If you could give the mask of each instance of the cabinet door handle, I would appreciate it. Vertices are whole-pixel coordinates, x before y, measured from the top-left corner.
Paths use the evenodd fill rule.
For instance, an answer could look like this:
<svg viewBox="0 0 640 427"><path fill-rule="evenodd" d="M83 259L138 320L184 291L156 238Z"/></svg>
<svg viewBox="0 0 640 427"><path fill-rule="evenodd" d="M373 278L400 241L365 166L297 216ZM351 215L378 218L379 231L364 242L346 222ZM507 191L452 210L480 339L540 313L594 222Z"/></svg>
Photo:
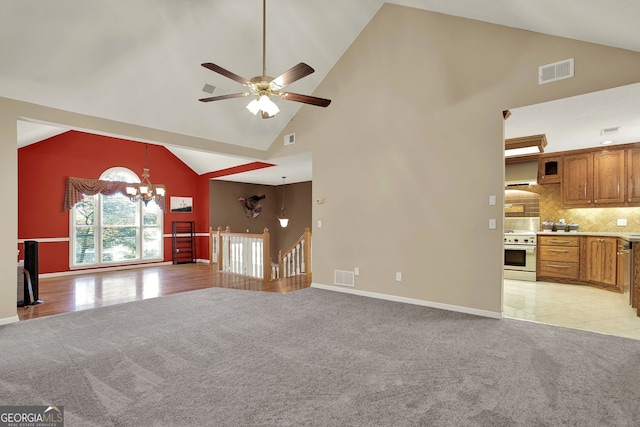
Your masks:
<svg viewBox="0 0 640 427"><path fill-rule="evenodd" d="M549 252L564 253L570 252L568 250L554 249L548 249Z"/></svg>
<svg viewBox="0 0 640 427"><path fill-rule="evenodd" d="M549 240L549 242L554 243L570 243L570 241L566 240L560 240L553 239Z"/></svg>
<svg viewBox="0 0 640 427"><path fill-rule="evenodd" d="M553 268L558 268L563 269L570 268L570 266L562 265L557 265L547 264L548 267Z"/></svg>

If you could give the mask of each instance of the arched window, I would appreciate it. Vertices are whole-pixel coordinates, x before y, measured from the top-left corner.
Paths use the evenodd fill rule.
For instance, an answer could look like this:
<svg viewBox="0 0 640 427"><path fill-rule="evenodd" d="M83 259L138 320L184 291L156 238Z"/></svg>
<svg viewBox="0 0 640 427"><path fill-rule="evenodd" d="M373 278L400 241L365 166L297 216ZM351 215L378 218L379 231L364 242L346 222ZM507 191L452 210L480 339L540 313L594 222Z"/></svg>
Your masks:
<svg viewBox="0 0 640 427"><path fill-rule="evenodd" d="M146 205L141 201L133 202L130 198L120 193L108 196L97 194L93 196L85 195L83 199L74 206L70 213L70 268L89 267L163 260L163 211L153 200ZM140 183L139 177L129 169L121 167L114 167L103 172L99 180Z"/></svg>

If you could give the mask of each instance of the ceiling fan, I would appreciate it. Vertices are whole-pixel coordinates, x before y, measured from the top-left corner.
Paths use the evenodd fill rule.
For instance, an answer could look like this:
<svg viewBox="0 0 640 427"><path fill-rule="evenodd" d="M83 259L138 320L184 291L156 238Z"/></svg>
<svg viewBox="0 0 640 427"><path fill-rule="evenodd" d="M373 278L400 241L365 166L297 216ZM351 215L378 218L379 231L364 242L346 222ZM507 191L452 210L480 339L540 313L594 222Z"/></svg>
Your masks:
<svg viewBox="0 0 640 427"><path fill-rule="evenodd" d="M203 63L202 66L208 69L240 83L249 88L249 92L236 93L198 99L202 102L208 102L254 95L256 96L246 108L256 115L260 110L263 119L271 118L279 112L277 105L271 100L270 95L277 96L282 99L323 107L327 107L332 100L306 95L280 91L286 86L314 72L313 68L302 62L296 65L275 78L266 75L266 0L263 0L263 72L261 76L257 76L248 80L213 63Z"/></svg>

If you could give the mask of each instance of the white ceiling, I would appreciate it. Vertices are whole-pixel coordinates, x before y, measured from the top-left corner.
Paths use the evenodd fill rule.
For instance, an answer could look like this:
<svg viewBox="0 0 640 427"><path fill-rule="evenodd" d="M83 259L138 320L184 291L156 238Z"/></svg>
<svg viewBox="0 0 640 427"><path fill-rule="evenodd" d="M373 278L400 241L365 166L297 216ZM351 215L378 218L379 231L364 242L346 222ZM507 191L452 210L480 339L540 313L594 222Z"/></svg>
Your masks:
<svg viewBox="0 0 640 427"><path fill-rule="evenodd" d="M197 102L198 98L211 96L201 90L206 83L217 87L215 94L241 92L242 85L199 66L204 62L213 62L247 79L262 74L262 1L258 0L56 0L0 1L0 96L70 111L266 151L303 104L287 101L277 101L281 111L274 119L262 120L246 111L247 99L240 98L210 103ZM382 5L384 0L325 0L319 1L267 0L267 74L276 76L301 61L311 65L317 71L288 87L291 91L324 97L313 91ZM640 52L640 3L636 0L569 0L562 2L554 0L398 0L390 2L509 26L628 49ZM640 140L637 84L630 88L513 110L505 130L507 138L545 132L549 141L548 152L601 143L600 127L622 126L620 135L612 137L618 143ZM289 183L311 179L311 157L307 155L273 160L279 166L225 178L229 180L277 185L285 175ZM254 161L176 147L167 147L199 174ZM36 142L61 130L36 123L20 123L18 146Z"/></svg>

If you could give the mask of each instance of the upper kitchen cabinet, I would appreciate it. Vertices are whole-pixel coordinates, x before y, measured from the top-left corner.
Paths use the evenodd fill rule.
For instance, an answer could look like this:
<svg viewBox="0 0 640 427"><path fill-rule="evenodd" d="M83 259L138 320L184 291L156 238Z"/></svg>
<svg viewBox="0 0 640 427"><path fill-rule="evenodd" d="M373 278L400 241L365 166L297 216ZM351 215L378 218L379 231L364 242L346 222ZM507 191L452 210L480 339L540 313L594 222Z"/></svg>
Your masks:
<svg viewBox="0 0 640 427"><path fill-rule="evenodd" d="M640 204L640 148L632 148L627 150L627 202L630 204Z"/></svg>
<svg viewBox="0 0 640 427"><path fill-rule="evenodd" d="M563 165L562 190L562 200L564 205L578 207L578 206L615 205L620 206L625 204L625 150L603 150L601 151L584 153L564 156Z"/></svg>
<svg viewBox="0 0 640 427"><path fill-rule="evenodd" d="M594 187L593 191L594 203L599 204L611 204L622 205L625 201L625 150L613 150L611 151L602 151L593 153L594 161L593 171L594 175L593 182Z"/></svg>
<svg viewBox="0 0 640 427"><path fill-rule="evenodd" d="M538 179L537 177L538 184L552 184L561 182L563 166L563 156L556 153L552 154L539 156L538 169Z"/></svg>

